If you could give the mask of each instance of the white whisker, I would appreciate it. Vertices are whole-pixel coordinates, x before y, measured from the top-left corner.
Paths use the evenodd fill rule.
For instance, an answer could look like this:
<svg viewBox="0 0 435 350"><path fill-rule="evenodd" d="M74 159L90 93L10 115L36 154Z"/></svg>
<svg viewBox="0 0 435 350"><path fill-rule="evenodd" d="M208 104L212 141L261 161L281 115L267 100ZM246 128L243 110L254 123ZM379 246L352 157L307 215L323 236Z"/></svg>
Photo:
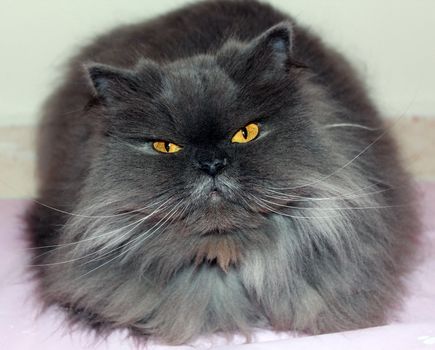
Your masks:
<svg viewBox="0 0 435 350"><path fill-rule="evenodd" d="M73 262L78 261L93 255L98 254L101 250L101 249L96 251L77 258L71 259L69 260L52 263L43 264L39 264L29 265L32 266L51 266L60 265ZM132 231L141 224L142 224L143 220L144 219L142 219L135 222L136 224L132 229L125 233L127 234Z"/></svg>
<svg viewBox="0 0 435 350"><path fill-rule="evenodd" d="M348 123L337 123L335 124L330 124L323 127L323 129L333 128L342 127L350 127L359 128L372 131L382 130L382 128L378 128L368 127L360 124Z"/></svg>
<svg viewBox="0 0 435 350"><path fill-rule="evenodd" d="M378 194L388 191L392 190L393 188L380 189L380 190L358 194L364 190L378 185L379 184L371 184L371 185L363 187L357 190L346 193L342 195L329 197L307 197L291 194L287 194L273 190L267 189L264 189L268 192L273 193L278 195L276 196L265 194L263 195L270 198L279 199L288 199L294 202L319 201L331 200L344 199L354 199L362 197L367 196Z"/></svg>
<svg viewBox="0 0 435 350"><path fill-rule="evenodd" d="M156 204L161 202L162 201L158 201L152 204L146 206L139 209L136 209L129 212L122 213L110 215L88 215L70 212L59 209L46 204L41 202L37 200L31 200L35 203L52 210L60 213L76 217L91 218L108 218L124 216L129 215L133 212L140 212ZM105 206L109 203L104 203Z"/></svg>
<svg viewBox="0 0 435 350"><path fill-rule="evenodd" d="M337 169L331 173L316 180L306 184L293 187L271 187L276 190L293 189L298 189L307 187L315 185L320 183L336 174L350 165L366 152L374 145L383 137L388 133L388 131L398 124L399 121L404 117L404 113L389 127L384 129L384 131L379 135L370 143L365 147L355 156L348 161L342 166Z"/></svg>
<svg viewBox="0 0 435 350"><path fill-rule="evenodd" d="M104 247L96 251L74 259L53 263L43 264L39 264L29 265L32 266L48 266L59 265L67 263L73 262L98 254L102 251L106 249L106 247ZM134 227L115 239L114 241L111 241L111 245L112 244L119 241L119 240L123 238L143 223L149 216L146 217L132 223L132 224L127 225L130 226L134 225ZM157 224L163 220L166 216L164 216ZM116 230L111 232L112 233L116 231L119 231L119 229ZM128 226L126 226L121 229L123 229ZM52 252L50 251L51 252L46 252L48 253ZM172 210L175 208L171 209Z"/></svg>
<svg viewBox="0 0 435 350"><path fill-rule="evenodd" d="M90 237L76 241L61 244L36 247L31 247L26 249L33 250L51 248L56 248L49 251L51 252L62 247L74 245L93 240L110 235L111 234L118 230L111 230L113 231L106 232L103 234L96 236ZM157 213L166 209L167 208L162 208L165 204L169 202L171 199L169 198L161 204L153 211L149 214L135 222L129 224L123 227L125 228L129 227L140 221L145 220L151 217ZM38 257L50 252L48 252L42 254L37 256ZM112 217L114 216L109 216ZM94 218L96 217L91 217Z"/></svg>
<svg viewBox="0 0 435 350"><path fill-rule="evenodd" d="M387 205L383 206L379 205L381 206L377 206L355 207L341 207L319 208L315 208L316 210L327 211L348 210L358 210L379 209L383 209L392 208L405 207L410 205ZM280 207L293 208L299 210L313 210L313 208L303 207L293 206L285 204L275 203L277 202L269 201L264 199L260 199L263 201Z"/></svg>
<svg viewBox="0 0 435 350"><path fill-rule="evenodd" d="M156 227L158 225L157 224L143 234L128 242L127 245L130 245L134 243L137 239L142 238L144 238L142 236L148 233L148 237L164 226L164 224L168 222L172 216L176 213L178 209L181 204L181 201L178 206L175 207L171 210L175 209L169 217L167 217L167 215L165 220L160 226ZM90 274L100 268L106 265L125 254L132 250L135 245L133 245L128 249L110 259L102 264L91 270L82 275L81 277L83 277ZM116 247L103 255L95 259L85 262L85 264L98 260L114 251L115 251L121 247ZM154 227L154 231L150 232L151 231Z"/></svg>
<svg viewBox="0 0 435 350"><path fill-rule="evenodd" d="M118 237L114 240L110 242L112 246L118 244L118 242L122 242L123 239L131 232L144 222L145 221L142 221L132 229ZM145 232L148 232L158 225L167 218L169 214L174 212L178 208L180 203L177 204L177 205L170 209L171 210L167 213L156 223L149 229ZM122 248L120 247L116 247L109 250L96 258L90 260L85 262L84 264L86 264L100 259L105 256L106 256L116 250ZM98 254L103 251L107 249L109 247L104 247L94 252L90 255L94 255ZM131 241L134 241L138 238L136 238ZM130 245L130 242L126 243Z"/></svg>
<svg viewBox="0 0 435 350"><path fill-rule="evenodd" d="M260 207L276 214L281 216L288 217L296 219L329 219L333 217L337 217L341 215L325 216L303 216L293 215L285 213L279 212L270 207L267 203L265 204L262 199L257 197L253 196L254 199Z"/></svg>

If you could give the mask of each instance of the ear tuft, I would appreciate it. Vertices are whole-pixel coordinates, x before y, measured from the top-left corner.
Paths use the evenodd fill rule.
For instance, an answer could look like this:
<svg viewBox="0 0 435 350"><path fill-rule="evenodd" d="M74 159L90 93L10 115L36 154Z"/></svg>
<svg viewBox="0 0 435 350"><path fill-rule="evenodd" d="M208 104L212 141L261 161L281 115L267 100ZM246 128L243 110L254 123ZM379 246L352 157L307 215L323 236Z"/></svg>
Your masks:
<svg viewBox="0 0 435 350"><path fill-rule="evenodd" d="M249 42L244 50L245 60L245 66L247 71L245 76L251 75L257 77L261 77L265 79L273 79L282 76L288 72L291 66L304 67L304 65L294 60L292 51L293 41L293 31L291 23L287 22L281 22L270 28Z"/></svg>
<svg viewBox="0 0 435 350"><path fill-rule="evenodd" d="M84 65L97 96L106 102L109 102L120 98L129 92L137 91L137 84L132 71L125 69L116 68L108 65L97 63L92 63Z"/></svg>
<svg viewBox="0 0 435 350"><path fill-rule="evenodd" d="M109 87L108 79L107 79L110 72L104 65L99 64L95 64L87 67L86 67L91 81L94 88L98 94L101 94L105 92Z"/></svg>
<svg viewBox="0 0 435 350"><path fill-rule="evenodd" d="M256 41L256 48L258 56L268 59L268 62L265 62L269 70L281 71L282 72L288 70L291 60L290 60L292 45L292 28L290 24L285 22L282 22L272 27L266 31L256 39L253 40Z"/></svg>
<svg viewBox="0 0 435 350"><path fill-rule="evenodd" d="M268 41L273 51L277 54L283 54L287 55L290 54L292 41L292 29L290 24L285 22L278 24L268 30L260 37L264 38L263 40Z"/></svg>

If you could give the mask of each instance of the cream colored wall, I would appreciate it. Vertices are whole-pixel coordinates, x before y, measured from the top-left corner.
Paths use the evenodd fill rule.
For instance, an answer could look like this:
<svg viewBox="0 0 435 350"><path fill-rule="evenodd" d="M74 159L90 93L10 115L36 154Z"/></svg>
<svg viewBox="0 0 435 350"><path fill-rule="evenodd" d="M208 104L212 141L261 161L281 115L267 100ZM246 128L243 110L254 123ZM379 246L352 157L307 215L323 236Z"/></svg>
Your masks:
<svg viewBox="0 0 435 350"><path fill-rule="evenodd" d="M367 80L373 94L388 116L407 115L420 115L435 116L435 0L402 0L398 1L384 0L295 0L287 1L271 0L270 2L291 13L302 22L321 32L324 38L350 56ZM38 109L43 99L57 82L59 69L65 59L73 53L76 48L88 41L95 35L117 24L132 22L153 16L186 3L184 0L163 0L155 1L133 0L0 0L0 126L13 125L30 125L36 122Z"/></svg>

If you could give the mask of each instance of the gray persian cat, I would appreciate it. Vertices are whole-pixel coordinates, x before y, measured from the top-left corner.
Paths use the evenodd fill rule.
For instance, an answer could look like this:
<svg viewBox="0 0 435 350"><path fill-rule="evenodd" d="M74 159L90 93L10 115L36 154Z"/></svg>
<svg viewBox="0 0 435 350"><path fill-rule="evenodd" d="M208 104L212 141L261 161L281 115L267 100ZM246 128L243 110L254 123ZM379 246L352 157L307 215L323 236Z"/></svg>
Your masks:
<svg viewBox="0 0 435 350"><path fill-rule="evenodd" d="M401 301L403 275L410 268L418 221L412 205L413 192L408 178L399 161L396 147L376 110L348 62L288 16L267 5L253 1L203 1L144 23L120 27L98 38L71 60L65 78L47 102L39 136L38 170L40 182L38 198L27 214L29 241L36 250L32 263L44 304L64 307L70 320L106 334L114 329L127 329L140 339L156 338L176 345L213 332L248 334L256 327L307 332L312 334L338 331L383 324Z"/></svg>

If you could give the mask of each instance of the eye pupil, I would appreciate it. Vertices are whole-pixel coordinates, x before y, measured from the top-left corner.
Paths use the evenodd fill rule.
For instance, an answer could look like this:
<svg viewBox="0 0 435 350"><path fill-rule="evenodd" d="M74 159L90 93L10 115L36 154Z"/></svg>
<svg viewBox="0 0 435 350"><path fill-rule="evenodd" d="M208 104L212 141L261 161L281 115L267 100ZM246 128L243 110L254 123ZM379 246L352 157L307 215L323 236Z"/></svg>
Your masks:
<svg viewBox="0 0 435 350"><path fill-rule="evenodd" d="M169 142L165 142L164 145L166 152L169 152L170 150L170 143Z"/></svg>
<svg viewBox="0 0 435 350"><path fill-rule="evenodd" d="M247 139L248 133L247 129L248 128L245 127L241 128L241 131L244 138Z"/></svg>

